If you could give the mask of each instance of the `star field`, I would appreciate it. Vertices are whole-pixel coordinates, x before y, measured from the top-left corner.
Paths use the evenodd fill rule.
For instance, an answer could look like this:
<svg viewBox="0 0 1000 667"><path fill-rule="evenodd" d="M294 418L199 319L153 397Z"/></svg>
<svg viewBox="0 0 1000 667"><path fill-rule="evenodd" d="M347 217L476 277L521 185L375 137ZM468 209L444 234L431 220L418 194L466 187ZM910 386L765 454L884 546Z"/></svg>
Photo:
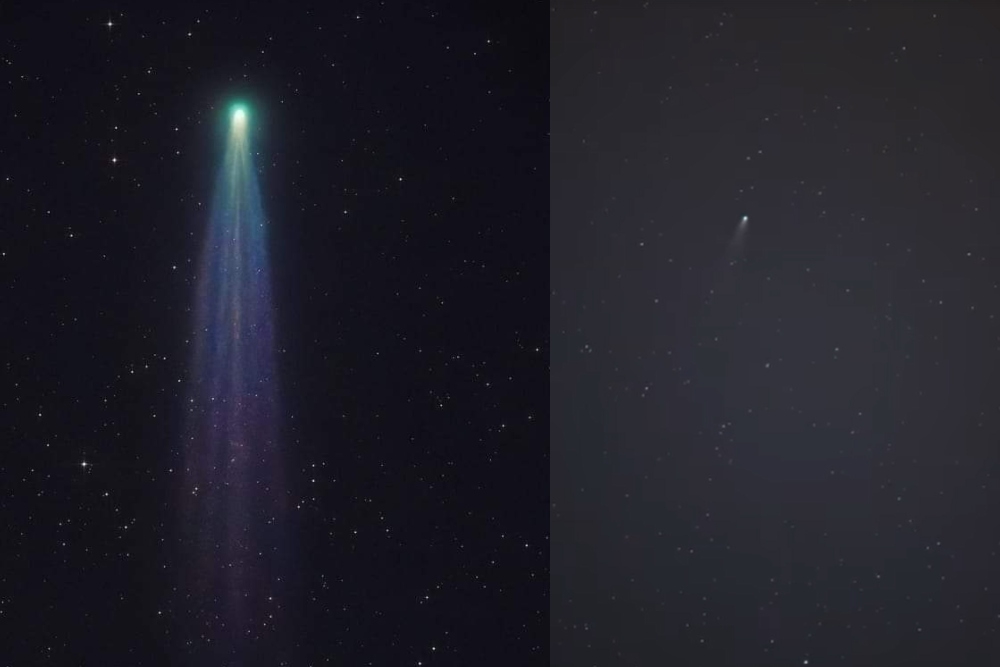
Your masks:
<svg viewBox="0 0 1000 667"><path fill-rule="evenodd" d="M978 3L552 3L552 42L552 332L552 665L731 665L994 664L998 657L1000 532L992 510L1000 501L1000 387L996 371L1000 346L1000 263L995 205L1000 150L994 125L1000 106L992 81L997 73L996 11Z"/></svg>
<svg viewBox="0 0 1000 667"><path fill-rule="evenodd" d="M253 160L267 218L280 414L286 469L282 521L291 533L279 594L261 597L247 641L260 665L331 665L546 664L548 589L547 251L547 61L544 8L508 4L499 10L372 4L318 11L287 4L257 13L210 8L9 10L0 44L0 80L5 90L0 129L0 240L4 453L0 462L0 656L11 664L189 665L211 651L225 664L237 655L211 604L178 588L178 578L191 569L179 544L182 498L209 494L209 485L186 486L182 443L195 338L192 331L201 253L220 161L225 112L236 99L246 102L254 129Z"/></svg>

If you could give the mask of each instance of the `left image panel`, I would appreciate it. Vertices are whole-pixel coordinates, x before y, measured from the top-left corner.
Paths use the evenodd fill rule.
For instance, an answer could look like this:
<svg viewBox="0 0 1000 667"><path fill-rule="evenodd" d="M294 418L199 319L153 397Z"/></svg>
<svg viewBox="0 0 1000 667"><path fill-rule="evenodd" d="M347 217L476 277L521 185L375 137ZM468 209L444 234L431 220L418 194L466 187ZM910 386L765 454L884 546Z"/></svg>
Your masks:
<svg viewBox="0 0 1000 667"><path fill-rule="evenodd" d="M535 3L310 7L292 2L276 8L158 7L6 7L0 11L0 579L0 665L97 665L143 667L227 667L331 665L547 665L549 532L548 9Z"/></svg>

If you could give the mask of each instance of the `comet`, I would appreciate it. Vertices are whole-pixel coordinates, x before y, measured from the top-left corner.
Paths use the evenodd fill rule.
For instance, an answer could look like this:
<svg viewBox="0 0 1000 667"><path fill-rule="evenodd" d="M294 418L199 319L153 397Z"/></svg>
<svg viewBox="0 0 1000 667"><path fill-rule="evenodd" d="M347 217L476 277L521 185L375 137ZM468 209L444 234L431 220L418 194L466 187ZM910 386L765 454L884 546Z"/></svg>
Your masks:
<svg viewBox="0 0 1000 667"><path fill-rule="evenodd" d="M269 225L263 207L250 141L251 116L246 106L232 106L213 202L209 212L199 266L190 336L192 350L184 405L185 421L181 447L184 463L179 482L180 556L177 588L185 614L179 613L184 641L195 647L205 634L219 640L205 651L225 650L226 663L235 656L249 661L248 639L281 624L273 615L284 595L286 574L282 571L287 541L286 522L289 515L284 480L285 457L281 442L278 415L280 411L275 346L275 324L267 240ZM205 655L204 664L223 664L218 656ZM186 655L185 664L202 664Z"/></svg>
<svg viewBox="0 0 1000 667"><path fill-rule="evenodd" d="M744 239L748 228L749 216L743 215L740 219L734 231L729 243L726 261L730 263L737 261L742 257L743 251Z"/></svg>

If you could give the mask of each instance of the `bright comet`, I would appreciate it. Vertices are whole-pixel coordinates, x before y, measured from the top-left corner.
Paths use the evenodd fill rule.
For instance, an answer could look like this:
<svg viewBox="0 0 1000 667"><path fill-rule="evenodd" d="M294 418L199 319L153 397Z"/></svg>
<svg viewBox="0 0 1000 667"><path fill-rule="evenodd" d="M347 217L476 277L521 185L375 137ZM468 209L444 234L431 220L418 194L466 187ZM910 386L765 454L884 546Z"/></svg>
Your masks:
<svg viewBox="0 0 1000 667"><path fill-rule="evenodd" d="M191 357L183 448L184 470L181 490L183 561L178 591L195 609L184 632L196 637L210 629L229 634L224 646L226 663L245 664L248 638L273 625L273 601L283 593L282 560L287 539L283 531L287 500L283 487L283 453L279 439L277 374L267 237L269 225L263 209L245 107L233 107L196 281Z"/></svg>

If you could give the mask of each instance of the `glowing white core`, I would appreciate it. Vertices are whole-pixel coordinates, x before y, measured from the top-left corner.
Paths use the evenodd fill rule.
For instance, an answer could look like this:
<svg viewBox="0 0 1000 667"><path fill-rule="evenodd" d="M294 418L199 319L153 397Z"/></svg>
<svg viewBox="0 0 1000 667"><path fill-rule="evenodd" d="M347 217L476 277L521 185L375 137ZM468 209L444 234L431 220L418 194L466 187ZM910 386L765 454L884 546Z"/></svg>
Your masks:
<svg viewBox="0 0 1000 667"><path fill-rule="evenodd" d="M246 114L245 110L241 109L236 109L233 116L233 121L235 125L240 126L245 125L246 121Z"/></svg>

